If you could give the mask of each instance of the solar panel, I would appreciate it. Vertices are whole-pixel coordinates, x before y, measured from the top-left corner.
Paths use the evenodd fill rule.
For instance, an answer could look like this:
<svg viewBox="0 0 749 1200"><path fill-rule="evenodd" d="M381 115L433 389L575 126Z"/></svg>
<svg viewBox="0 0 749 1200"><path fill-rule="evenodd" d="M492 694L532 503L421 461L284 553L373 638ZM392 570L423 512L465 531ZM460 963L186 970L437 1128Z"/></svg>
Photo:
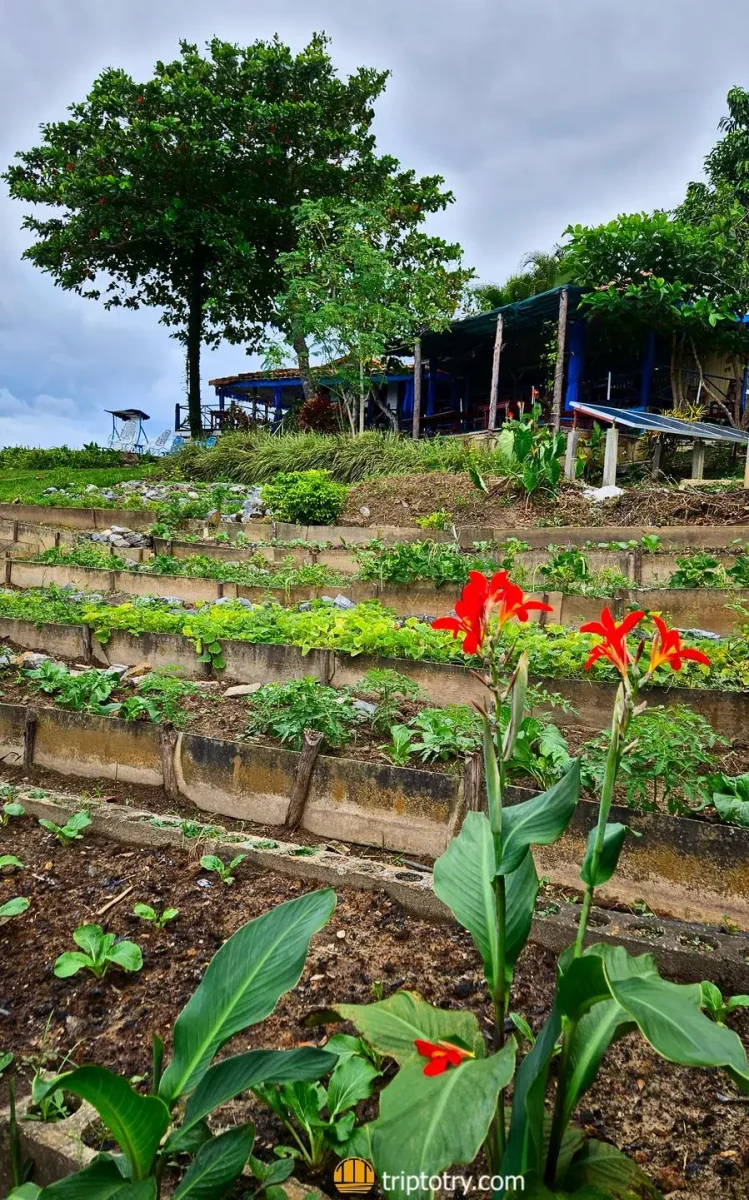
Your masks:
<svg viewBox="0 0 749 1200"><path fill-rule="evenodd" d="M722 426L700 422L688 422L667 415L602 406L598 406L572 401L570 407L575 410L605 422L644 431L675 435L693 440L722 441L746 444L749 440L749 432L726 426Z"/></svg>

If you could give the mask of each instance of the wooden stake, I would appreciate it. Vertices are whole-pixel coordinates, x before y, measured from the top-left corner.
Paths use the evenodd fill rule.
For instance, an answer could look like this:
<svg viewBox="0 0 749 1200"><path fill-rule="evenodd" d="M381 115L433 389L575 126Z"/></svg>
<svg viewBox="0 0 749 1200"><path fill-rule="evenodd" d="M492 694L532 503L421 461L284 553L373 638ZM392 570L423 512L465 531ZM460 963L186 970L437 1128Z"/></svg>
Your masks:
<svg viewBox="0 0 749 1200"><path fill-rule="evenodd" d="M568 290L565 286L560 295L557 343L557 352L554 376L554 385L552 405L552 422L554 430L559 430L561 420L562 394L564 378L564 360L566 344L566 331L568 307Z"/></svg>
<svg viewBox="0 0 749 1200"><path fill-rule="evenodd" d="M412 427L412 435L414 439L418 440L420 436L421 414L422 386L422 368L421 345L421 338L417 338L415 343L414 352L413 380L414 386L413 416Z"/></svg>
<svg viewBox="0 0 749 1200"><path fill-rule="evenodd" d="M5 560L5 566L4 579L6 588L11 586L12 570L12 560L10 551L6 549Z"/></svg>
<svg viewBox="0 0 749 1200"><path fill-rule="evenodd" d="M503 318L500 312L497 317L493 356L488 423L488 432L493 432L496 427L499 381L499 373L503 334Z"/></svg>
<svg viewBox="0 0 749 1200"><path fill-rule="evenodd" d="M82 652L82 656L85 663L90 664L93 659L92 631L90 626L86 625L81 625Z"/></svg>
<svg viewBox="0 0 749 1200"><path fill-rule="evenodd" d="M464 784L464 808L466 812L473 811L477 812L482 810L482 799L483 763L481 750L477 749L465 755L463 780Z"/></svg>
<svg viewBox="0 0 749 1200"><path fill-rule="evenodd" d="M33 764L35 739L36 735L38 717L35 709L27 709L25 718L23 752L23 767L24 771L30 770Z"/></svg>
<svg viewBox="0 0 749 1200"><path fill-rule="evenodd" d="M749 488L749 441L748 441L745 461L744 482L744 487L745 489Z"/></svg>
<svg viewBox="0 0 749 1200"><path fill-rule="evenodd" d="M177 781L174 758L177 739L177 734L175 730L169 723L160 725L159 743L161 766L164 792L170 800L175 800L181 797Z"/></svg>
<svg viewBox="0 0 749 1200"><path fill-rule="evenodd" d="M288 812L285 823L285 827L294 832L302 821L313 770L323 735L320 731L304 730L304 745L300 755L290 799Z"/></svg>

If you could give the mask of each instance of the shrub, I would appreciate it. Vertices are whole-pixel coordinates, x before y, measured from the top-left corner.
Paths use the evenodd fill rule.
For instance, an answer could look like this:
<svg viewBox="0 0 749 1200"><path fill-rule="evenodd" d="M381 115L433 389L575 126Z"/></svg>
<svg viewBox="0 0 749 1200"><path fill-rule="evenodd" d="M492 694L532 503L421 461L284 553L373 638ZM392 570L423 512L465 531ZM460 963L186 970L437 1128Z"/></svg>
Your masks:
<svg viewBox="0 0 749 1200"><path fill-rule="evenodd" d="M326 434L333 434L339 431L339 411L325 395L319 395L303 402L297 415L297 424L301 430Z"/></svg>
<svg viewBox="0 0 749 1200"><path fill-rule="evenodd" d="M274 482L263 487L263 501L273 516L280 520L300 524L330 525L336 523L344 506L348 488L332 481L327 470L310 470L277 474Z"/></svg>
<svg viewBox="0 0 749 1200"><path fill-rule="evenodd" d="M353 726L359 721L359 715L347 693L322 684L312 676L282 684L269 684L259 689L252 698L247 732L252 735L265 734L278 738L292 749L301 751L306 728L323 734L323 745L336 750L351 741Z"/></svg>

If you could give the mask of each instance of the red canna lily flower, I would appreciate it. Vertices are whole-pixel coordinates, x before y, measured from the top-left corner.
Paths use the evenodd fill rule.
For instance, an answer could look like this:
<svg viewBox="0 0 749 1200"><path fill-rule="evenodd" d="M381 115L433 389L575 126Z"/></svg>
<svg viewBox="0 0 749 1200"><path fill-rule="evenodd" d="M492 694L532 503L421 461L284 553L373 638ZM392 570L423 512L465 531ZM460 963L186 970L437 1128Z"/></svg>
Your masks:
<svg viewBox="0 0 749 1200"><path fill-rule="evenodd" d="M419 1054L430 1060L422 1071L425 1076L434 1076L444 1073L449 1066L458 1067L463 1060L475 1058L474 1053L446 1041L435 1043L418 1039L414 1043Z"/></svg>
<svg viewBox="0 0 749 1200"><path fill-rule="evenodd" d="M618 625L615 621L607 605L602 611L600 621L583 624L580 628L580 632L595 634L604 640L593 649L583 668L587 670L601 657L608 658L625 678L627 674L627 667L632 661L626 646L626 637L645 615L644 611L636 611L627 615Z"/></svg>
<svg viewBox="0 0 749 1200"><path fill-rule="evenodd" d="M473 655L482 649L487 634L490 615L495 608L499 609L499 627L512 617L522 622L528 622L530 611L552 611L551 606L530 598L516 585L509 580L506 570L498 573L490 580L480 572L472 571L469 575L469 581L455 607L455 617L439 618L432 623L432 628L450 630L456 638L461 634L465 635L463 649L466 654Z"/></svg>
<svg viewBox="0 0 749 1200"><path fill-rule="evenodd" d="M651 646L650 661L648 674L652 674L660 665L667 664L675 671L680 671L685 660L693 661L710 666L710 658L699 650L681 646L681 634L676 630L669 630L663 620L654 614L653 619L657 630Z"/></svg>

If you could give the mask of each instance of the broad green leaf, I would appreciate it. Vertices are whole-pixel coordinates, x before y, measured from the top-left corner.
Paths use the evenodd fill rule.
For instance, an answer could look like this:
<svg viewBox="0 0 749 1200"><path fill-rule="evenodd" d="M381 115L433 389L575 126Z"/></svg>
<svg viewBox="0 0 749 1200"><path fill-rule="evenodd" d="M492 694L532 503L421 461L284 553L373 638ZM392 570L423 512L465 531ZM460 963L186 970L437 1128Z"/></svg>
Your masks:
<svg viewBox="0 0 749 1200"><path fill-rule="evenodd" d="M220 871L224 866L223 862L217 855L203 855L200 860L200 864L204 869L214 871Z"/></svg>
<svg viewBox="0 0 749 1200"><path fill-rule="evenodd" d="M327 1104L329 1115L332 1117L351 1109L360 1101L369 1097L372 1093L372 1082L380 1073L367 1059L359 1057L351 1057L337 1064L328 1084L328 1097Z"/></svg>
<svg viewBox="0 0 749 1200"><path fill-rule="evenodd" d="M595 1081L604 1055L612 1044L634 1028L635 1024L627 1012L613 999L595 1005L581 1018L572 1038L569 1050L568 1069L562 1085L564 1089L564 1122L568 1121L582 1096Z"/></svg>
<svg viewBox="0 0 749 1200"><path fill-rule="evenodd" d="M0 906L0 917L12 917L20 915L30 907L30 901L25 897L15 897Z"/></svg>
<svg viewBox="0 0 749 1200"><path fill-rule="evenodd" d="M515 1078L509 1133L506 1152L502 1164L503 1174L524 1174L529 1171L543 1172L545 1157L544 1126L544 1107L549 1067L562 1027L561 1013L556 1003L536 1040L536 1041L521 1063Z"/></svg>
<svg viewBox="0 0 749 1200"><path fill-rule="evenodd" d="M10 867L18 869L24 869L24 863L17 857L13 855L7 854L5 855L0 855L0 869L7 867Z"/></svg>
<svg viewBox="0 0 749 1200"><path fill-rule="evenodd" d="M499 872L507 875L519 867L530 845L550 845L562 835L570 821L578 801L580 789L580 761L575 759L566 774L547 791L522 803L504 808L502 824L502 855Z"/></svg>
<svg viewBox="0 0 749 1200"><path fill-rule="evenodd" d="M81 1171L68 1176L42 1189L37 1200L156 1200L157 1192L156 1178L150 1178L135 1182L124 1179L115 1161L111 1156L102 1154L96 1157L88 1167Z"/></svg>
<svg viewBox="0 0 749 1200"><path fill-rule="evenodd" d="M173 1195L173 1200L219 1200L232 1186L241 1173L252 1151L256 1131L251 1122L212 1138L202 1146Z"/></svg>
<svg viewBox="0 0 749 1200"><path fill-rule="evenodd" d="M8 1195L7 1200L37 1200L41 1193L41 1188L37 1185L31 1182L26 1182L19 1187L13 1189Z"/></svg>
<svg viewBox="0 0 749 1200"><path fill-rule="evenodd" d="M93 960L87 955L81 952L66 952L59 956L54 965L53 971L55 976L59 978L67 978L72 976L82 969L86 968L93 965Z"/></svg>
<svg viewBox="0 0 749 1200"><path fill-rule="evenodd" d="M380 1095L380 1113L373 1132L374 1163L380 1178L386 1172L393 1175L433 1176L454 1165L472 1162L480 1150L495 1114L500 1090L510 1083L514 1071L515 1045L511 1039L500 1053L483 1059L468 1060L438 1076L424 1076L422 1062L412 1061L401 1068L393 1081ZM418 1189L410 1193L412 1200L430 1200L430 1190ZM396 1187L391 1193L394 1197L407 1194Z"/></svg>
<svg viewBox="0 0 749 1200"><path fill-rule="evenodd" d="M572 959L566 969L558 971L557 996L559 1005L563 1015L577 1021L595 1004L612 998L608 980L602 958L594 954L586 954L581 957Z"/></svg>
<svg viewBox="0 0 749 1200"><path fill-rule="evenodd" d="M217 1108L258 1083L281 1083L306 1080L315 1081L336 1067L338 1060L334 1054L311 1048L300 1048L291 1051L258 1050L227 1058L209 1068L188 1101L182 1125L176 1132L174 1144L181 1144L183 1135Z"/></svg>
<svg viewBox="0 0 749 1200"><path fill-rule="evenodd" d="M639 1200L661 1200L661 1194L641 1168L613 1145L590 1139L568 1169L563 1184L576 1197L585 1194L583 1189L600 1188L603 1195L612 1197L616 1200L630 1200L635 1197Z"/></svg>
<svg viewBox="0 0 749 1200"><path fill-rule="evenodd" d="M493 989L497 981L499 950L499 936L494 889L496 870L494 843L489 820L482 812L467 812L461 830L434 865L434 889L437 896L449 907L456 919L471 935L482 959L488 986Z"/></svg>
<svg viewBox="0 0 749 1200"><path fill-rule="evenodd" d="M539 880L531 851L529 850L517 868L505 876L506 899L505 946L506 966L513 966L526 944L531 929L539 887Z"/></svg>
<svg viewBox="0 0 749 1200"><path fill-rule="evenodd" d="M160 1094L169 1104L195 1086L218 1049L236 1033L268 1017L283 993L296 985L301 975L311 937L328 922L335 907L335 894L330 888L308 894L282 904L240 928L216 953L196 991L176 1020L173 1037L173 1057L161 1080Z"/></svg>
<svg viewBox="0 0 749 1200"><path fill-rule="evenodd" d="M587 842L586 854L583 861L580 877L583 882L594 887L601 886L610 880L616 870L620 854L627 834L639 839L642 835L626 825L618 823L608 823L605 827L602 849L597 869L593 878L593 853L597 832L595 828L590 831Z"/></svg>
<svg viewBox="0 0 749 1200"><path fill-rule="evenodd" d="M432 1006L416 993L401 991L383 1001L369 1005L342 1004L334 1009L342 1019L351 1021L367 1042L380 1053L391 1057L401 1064L416 1055L414 1042L418 1039L432 1042L455 1039L471 1049L479 1057L484 1057L486 1050L476 1017L472 1013L462 1010L443 1010Z"/></svg>
<svg viewBox="0 0 749 1200"><path fill-rule="evenodd" d="M121 1077L101 1067L89 1066L56 1077L55 1084L87 1101L93 1106L129 1161L135 1179L142 1179L149 1171L160 1142L170 1123L169 1111L162 1100L153 1096L142 1097Z"/></svg>
<svg viewBox="0 0 749 1200"><path fill-rule="evenodd" d="M739 1008L745 1007L749 1007L749 995L745 994L737 994L728 999L725 1006L726 1012L729 1013Z"/></svg>
<svg viewBox="0 0 749 1200"><path fill-rule="evenodd" d="M266 1188L283 1182L294 1172L295 1162L293 1157L273 1159L270 1163L265 1163L250 1154L249 1165L255 1178Z"/></svg>
<svg viewBox="0 0 749 1200"><path fill-rule="evenodd" d="M114 935L105 935L101 926L94 924L77 927L73 934L73 939L83 952L95 959L99 953L105 937L111 938L111 944L114 944Z"/></svg>
<svg viewBox="0 0 749 1200"><path fill-rule="evenodd" d="M123 941L114 944L109 953L109 959L127 971L134 972L140 970L143 965L142 953L138 945L129 941Z"/></svg>

